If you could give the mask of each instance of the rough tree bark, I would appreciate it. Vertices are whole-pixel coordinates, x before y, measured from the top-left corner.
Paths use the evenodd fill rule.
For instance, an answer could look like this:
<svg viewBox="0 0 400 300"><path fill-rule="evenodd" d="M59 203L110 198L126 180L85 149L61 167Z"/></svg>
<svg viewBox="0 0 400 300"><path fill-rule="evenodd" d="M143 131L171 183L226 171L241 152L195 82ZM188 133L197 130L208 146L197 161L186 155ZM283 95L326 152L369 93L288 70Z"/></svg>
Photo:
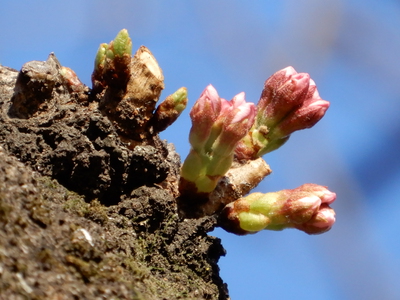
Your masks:
<svg viewBox="0 0 400 300"><path fill-rule="evenodd" d="M229 299L227 288L219 276L218 259L225 253L219 239L208 235L217 223L213 216L196 219L184 219L179 216L177 205L180 159L173 146L153 135L150 142L133 144L122 139L112 119L101 108L101 99L86 87L76 90L59 73L60 65L53 54L46 62L30 62L24 65L20 72L0 65L0 299Z"/></svg>

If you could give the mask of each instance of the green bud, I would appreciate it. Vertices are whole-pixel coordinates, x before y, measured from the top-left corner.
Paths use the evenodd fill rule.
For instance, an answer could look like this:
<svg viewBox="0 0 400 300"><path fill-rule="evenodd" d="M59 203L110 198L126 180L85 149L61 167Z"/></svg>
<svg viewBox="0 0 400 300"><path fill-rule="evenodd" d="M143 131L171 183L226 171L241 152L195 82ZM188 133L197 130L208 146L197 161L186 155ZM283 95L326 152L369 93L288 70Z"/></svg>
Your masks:
<svg viewBox="0 0 400 300"><path fill-rule="evenodd" d="M336 199L336 194L329 191L326 187L313 184L305 184L295 189L263 194L261 193L254 193L226 205L220 215L219 220L220 226L228 231L242 235L242 234L253 233L264 229L271 230L281 230L287 228L296 228L310 234L316 234L325 232L331 228L335 221L335 211L328 206Z"/></svg>
<svg viewBox="0 0 400 300"><path fill-rule="evenodd" d="M115 55L113 51L109 48L108 48L105 53L106 58L110 60L113 60L115 57ZM110 45L112 45L111 43Z"/></svg>
<svg viewBox="0 0 400 300"><path fill-rule="evenodd" d="M153 123L153 127L156 132L160 132L164 130L174 122L179 117L181 113L186 107L188 99L187 98L187 90L184 86L172 94L167 97L157 108L154 114Z"/></svg>
<svg viewBox="0 0 400 300"><path fill-rule="evenodd" d="M174 93L173 92L172 96L174 103L174 109L179 113L180 113L186 108L187 102L187 88L183 87L179 89Z"/></svg>
<svg viewBox="0 0 400 300"><path fill-rule="evenodd" d="M99 70L100 68L104 67L105 60L106 56L106 52L109 44L105 43L100 44L100 45L95 58L95 70Z"/></svg>
<svg viewBox="0 0 400 300"><path fill-rule="evenodd" d="M95 60L95 67L92 76L93 89L97 92L102 90L107 86L111 84L119 88L126 89L125 88L130 76L130 68L132 48L132 42L126 29L122 29L117 35L113 41L108 44L104 43L101 44L97 52Z"/></svg>
<svg viewBox="0 0 400 300"><path fill-rule="evenodd" d="M127 30L126 29L122 29L117 35L113 41L112 45L113 47L113 52L115 56L119 56L121 57L127 54L130 56L132 55L132 42Z"/></svg>

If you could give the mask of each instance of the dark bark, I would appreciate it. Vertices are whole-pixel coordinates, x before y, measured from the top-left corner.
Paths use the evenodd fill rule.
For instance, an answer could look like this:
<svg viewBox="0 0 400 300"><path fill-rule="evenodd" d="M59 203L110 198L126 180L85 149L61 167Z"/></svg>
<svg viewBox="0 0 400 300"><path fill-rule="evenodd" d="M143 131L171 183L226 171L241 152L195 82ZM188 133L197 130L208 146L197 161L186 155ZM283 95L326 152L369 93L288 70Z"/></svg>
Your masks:
<svg viewBox="0 0 400 300"><path fill-rule="evenodd" d="M25 64L20 72L0 65L0 186L0 299L7 299L180 299L228 299L227 289L219 275L218 260L225 252L219 239L206 234L216 226L216 218L184 219L178 216L177 204L180 160L172 145L160 140L157 135L148 134L145 141L128 141L108 115L101 108L102 95L91 93L89 88L72 89L70 84L59 73L60 65L53 54L46 62L32 62Z"/></svg>

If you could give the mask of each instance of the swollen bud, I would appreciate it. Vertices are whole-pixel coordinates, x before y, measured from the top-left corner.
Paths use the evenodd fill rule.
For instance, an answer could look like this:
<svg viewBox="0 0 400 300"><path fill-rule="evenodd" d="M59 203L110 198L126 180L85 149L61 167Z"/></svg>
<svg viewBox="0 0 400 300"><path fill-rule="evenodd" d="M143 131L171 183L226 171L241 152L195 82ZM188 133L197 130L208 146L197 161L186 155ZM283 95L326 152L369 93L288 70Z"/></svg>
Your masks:
<svg viewBox="0 0 400 300"><path fill-rule="evenodd" d="M103 44L100 44L99 48L96 54L95 61L95 70L102 70L104 67L105 63L106 53L108 46L109 45L105 43L101 43Z"/></svg>
<svg viewBox="0 0 400 300"><path fill-rule="evenodd" d="M259 101L257 105L257 115L256 120L248 135L239 143L236 152L236 158L245 160L254 159L279 148L288 140L291 133L314 126L324 115L329 106L329 102L321 99L314 81L310 77L308 73L297 73L293 67L288 67L275 73L266 81Z"/></svg>
<svg viewBox="0 0 400 300"><path fill-rule="evenodd" d="M206 88L202 93L199 99L195 103L190 112L190 116L192 121L192 125L189 136L189 141L193 148L200 152L204 150L205 145L209 139L213 126L217 119L220 113L221 109L221 101L219 96L215 88L210 84Z"/></svg>
<svg viewBox="0 0 400 300"><path fill-rule="evenodd" d="M112 85L122 89L125 87L130 75L130 67L132 51L132 42L126 29L122 29L117 35L113 41L108 44L104 43L101 44L96 54L94 70L92 74L92 79L93 89L95 92L99 92L107 86Z"/></svg>
<svg viewBox="0 0 400 300"><path fill-rule="evenodd" d="M190 113L192 121L192 126L189 137L192 148L182 167L180 187L181 194L186 195L200 193L211 193L215 188L221 178L228 171L232 164L235 149L239 141L246 135L253 124L256 112L253 103L247 103L245 99L245 94L241 93L237 95L230 101L220 98L213 85L208 85L194 105Z"/></svg>
<svg viewBox="0 0 400 300"><path fill-rule="evenodd" d="M227 205L220 214L220 226L226 230L240 235L254 233L264 229L273 230L281 230L287 228L296 228L310 234L318 234L328 231L333 225L335 221L335 212L329 206L336 198L336 194L331 192L324 187L314 184L305 184L295 189L263 194L259 193L254 193L239 199Z"/></svg>
<svg viewBox="0 0 400 300"><path fill-rule="evenodd" d="M121 57L125 55L127 55L131 56L132 54L132 42L127 30L126 29L122 29L117 35L110 45L115 56L119 56Z"/></svg>
<svg viewBox="0 0 400 300"><path fill-rule="evenodd" d="M179 117L181 113L186 107L188 99L187 98L187 90L184 86L174 93L166 98L157 108L154 114L153 121L153 127L156 132L160 132L164 130L174 122Z"/></svg>

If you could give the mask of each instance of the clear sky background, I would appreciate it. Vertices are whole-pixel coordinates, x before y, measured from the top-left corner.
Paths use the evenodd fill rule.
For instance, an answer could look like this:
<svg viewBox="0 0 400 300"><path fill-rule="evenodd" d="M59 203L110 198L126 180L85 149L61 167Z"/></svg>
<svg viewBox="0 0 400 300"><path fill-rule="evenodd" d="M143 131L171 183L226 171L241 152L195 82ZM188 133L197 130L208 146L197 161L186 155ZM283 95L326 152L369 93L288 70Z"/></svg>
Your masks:
<svg viewBox="0 0 400 300"><path fill-rule="evenodd" d="M321 97L332 102L326 115L314 128L295 133L282 148L264 157L274 172L257 187L257 191L267 192L296 187L304 183L325 184L338 195L334 206L338 220L330 232L317 236L309 236L300 231L264 232L249 236L239 237L218 229L211 233L221 238L228 255L220 260L221 276L228 285L232 300L263 299L353 300L358 299L400 300L400 31L400 2L393 0L241 0L191 0L47 1L13 1L3 0L0 5L0 63L18 70L29 60L45 60L50 52L54 52L62 64L75 70L82 81L89 86L95 54L100 43L112 40L120 29L127 28L132 38L134 51L141 45L147 46L154 54L164 72L166 86L162 99L182 86L188 87L190 108L207 84L213 84L223 98L229 99L244 90L248 100L257 103L265 80L275 71L291 65L299 72L307 72L316 81ZM184 160L189 150L188 133L191 125L187 112L161 136L174 144Z"/></svg>

